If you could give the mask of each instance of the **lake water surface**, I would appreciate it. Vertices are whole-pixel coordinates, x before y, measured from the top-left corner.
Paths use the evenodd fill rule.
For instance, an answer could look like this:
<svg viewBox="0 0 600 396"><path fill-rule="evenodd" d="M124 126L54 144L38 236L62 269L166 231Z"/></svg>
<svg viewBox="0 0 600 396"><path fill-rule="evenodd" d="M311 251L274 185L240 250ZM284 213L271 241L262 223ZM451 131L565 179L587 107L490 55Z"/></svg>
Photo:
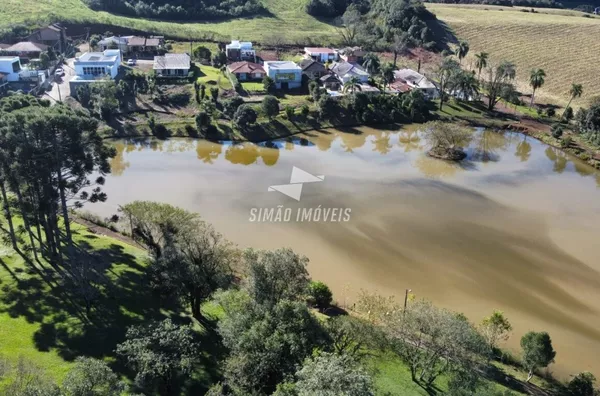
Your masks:
<svg viewBox="0 0 600 396"><path fill-rule="evenodd" d="M405 288L438 304L464 313L476 322L496 308L503 310L515 328L507 347L518 349L518 339L528 330L549 331L558 354L551 370L562 376L586 369L600 375L600 173L580 161L521 134L476 131L466 159L460 166L427 157L424 153L425 143L414 129L393 130L358 128L341 131L329 130L268 144L233 144L177 139L166 141L115 141L118 155L112 161L112 174L108 176L105 188L109 198L105 204L87 205L87 209L106 216L116 213L117 206L134 200L164 201L197 212L230 239L243 247L270 248L289 246L310 258L310 275L331 285L338 303L351 304L361 289L403 297ZM249 221L251 208L275 208L279 205L291 208L351 208L351 221L330 223L316 222L263 223ZM267 188L288 183L293 166L325 178L323 182L304 184L300 202Z"/></svg>

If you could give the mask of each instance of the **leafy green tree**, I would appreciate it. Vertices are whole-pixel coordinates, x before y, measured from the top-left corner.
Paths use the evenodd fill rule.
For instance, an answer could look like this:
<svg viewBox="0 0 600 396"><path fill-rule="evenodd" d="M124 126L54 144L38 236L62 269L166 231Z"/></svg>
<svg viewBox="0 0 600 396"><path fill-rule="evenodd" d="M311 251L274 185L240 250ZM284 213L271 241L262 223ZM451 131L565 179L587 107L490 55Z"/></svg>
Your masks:
<svg viewBox="0 0 600 396"><path fill-rule="evenodd" d="M135 383L141 388L151 390L158 389L160 394L169 395L179 394L177 388L177 381L180 376L188 375L192 372L194 362L198 355L198 351L194 339L194 332L190 326L181 326L174 324L169 318L164 321L145 326L145 325L130 327L127 331L125 341L117 346L116 353L126 361L127 366L136 371Z"/></svg>
<svg viewBox="0 0 600 396"><path fill-rule="evenodd" d="M130 228L130 234L136 240L140 241L149 248L155 259L160 258L172 235L184 235L194 231L199 221L199 215L168 204L149 201L135 201L119 207L125 225Z"/></svg>
<svg viewBox="0 0 600 396"><path fill-rule="evenodd" d="M201 131L205 131L211 124L211 122L210 117L206 111L200 110L202 111L199 111L195 118L196 125L198 130Z"/></svg>
<svg viewBox="0 0 600 396"><path fill-rule="evenodd" d="M558 139L562 136L564 131L561 125L559 124L554 124L551 129L551 133L554 138Z"/></svg>
<svg viewBox="0 0 600 396"><path fill-rule="evenodd" d="M216 103L218 99L219 93L219 89L215 87L211 87L210 90L210 94L213 101L214 102Z"/></svg>
<svg viewBox="0 0 600 396"><path fill-rule="evenodd" d="M357 305L358 311L366 314L369 319L375 323L381 323L383 332L387 336L380 339L383 347L393 351L408 364L412 380L426 386L431 386L440 375L453 373L459 370L472 370L486 360L489 350L484 339L468 321L461 315L436 307L424 300L413 302L406 309L392 299L387 299L374 295L363 295Z"/></svg>
<svg viewBox="0 0 600 396"><path fill-rule="evenodd" d="M298 396L332 396L336 395L355 396L365 396L374 395L374 388L372 380L368 374L357 362L347 355L330 354L324 352L315 357L305 361L302 367L296 374L297 380L295 384L295 389Z"/></svg>
<svg viewBox="0 0 600 396"><path fill-rule="evenodd" d="M40 65L40 66L42 69L46 69L48 68L50 63L50 59L48 53L46 52L42 52L39 57Z"/></svg>
<svg viewBox="0 0 600 396"><path fill-rule="evenodd" d="M269 93L273 93L276 89L276 85L274 80L270 77L265 75L265 76L262 81L262 82L265 92Z"/></svg>
<svg viewBox="0 0 600 396"><path fill-rule="evenodd" d="M411 91L402 95L402 100L401 104L403 109L409 114L411 121L421 121L425 119L429 112L424 94L421 90L411 90Z"/></svg>
<svg viewBox="0 0 600 396"><path fill-rule="evenodd" d="M30 360L20 356L17 363L12 367L7 363L4 368L5 374L2 378L2 382L0 385L0 391L3 395L20 396L63 396L58 386L52 381L48 377L40 367Z"/></svg>
<svg viewBox="0 0 600 396"><path fill-rule="evenodd" d="M502 97L506 89L514 79L516 75L516 68L513 62L503 61L495 67L490 67L488 79L484 84L484 87L487 91L488 103L488 110L492 111L497 103Z"/></svg>
<svg viewBox="0 0 600 396"><path fill-rule="evenodd" d="M452 77L449 83L449 89L461 100L469 101L469 98L475 98L479 93L479 82L473 73L468 71L462 70L458 70Z"/></svg>
<svg viewBox="0 0 600 396"><path fill-rule="evenodd" d="M479 327L481 333L484 337L492 350L496 348L500 340L506 340L509 338L509 334L512 329L512 326L502 311L495 310L490 316L483 318L483 319Z"/></svg>
<svg viewBox="0 0 600 396"><path fill-rule="evenodd" d="M386 87L390 85L394 80L394 78L395 80L394 73L395 68L393 63L387 62L381 66L380 72L380 76L383 86L383 92L385 95L386 91Z"/></svg>
<svg viewBox="0 0 600 396"><path fill-rule="evenodd" d="M319 99L317 103L318 112L321 119L327 119L334 115L337 107L337 102L329 94L325 93Z"/></svg>
<svg viewBox="0 0 600 396"><path fill-rule="evenodd" d="M381 334L380 327L372 324L363 319L348 315L332 317L326 321L325 326L328 334L331 339L331 346L330 351L337 354L350 356L355 359L359 360L367 354L366 350L370 347L377 347L376 341Z"/></svg>
<svg viewBox="0 0 600 396"><path fill-rule="evenodd" d="M454 74L458 72L460 68L459 64L453 59L448 57L443 59L441 63L438 67L436 73L438 80L439 85L440 101L440 110L444 109L443 108L443 104L447 98L447 91L451 83Z"/></svg>
<svg viewBox="0 0 600 396"><path fill-rule="evenodd" d="M487 68L488 64L489 54L486 52L479 52L481 53L475 54L476 62L475 60L475 65L478 71L478 80L481 80L481 71L486 68Z"/></svg>
<svg viewBox="0 0 600 396"><path fill-rule="evenodd" d="M227 56L225 52L224 51L220 51L216 54L215 54L212 60L212 63L214 67L219 67L226 64L227 62Z"/></svg>
<svg viewBox="0 0 600 396"><path fill-rule="evenodd" d="M119 394L124 390L124 385L106 363L97 359L86 357L78 357L73 368L67 374L62 385L63 393L67 396L110 396Z"/></svg>
<svg viewBox="0 0 600 396"><path fill-rule="evenodd" d="M263 113L270 119L274 118L275 116L279 114L279 103L278 99L273 96L269 95L266 95L262 101L261 105Z"/></svg>
<svg viewBox="0 0 600 396"><path fill-rule="evenodd" d="M224 315L218 324L218 331L229 351L224 367L224 375L227 382L238 394L270 394L274 392L277 385L295 372L297 367L309 356L315 348L326 347L329 341L327 335L318 320L309 311L305 303L280 300L270 308L257 304L247 292L230 290L216 295L216 300L223 310Z"/></svg>
<svg viewBox="0 0 600 396"><path fill-rule="evenodd" d="M308 263L308 258L297 254L292 249L282 248L271 251L260 251L249 249L244 252L244 259L247 270L246 287L249 294L258 304L273 305L282 299L292 300L302 300L306 293L310 280L306 267Z"/></svg>
<svg viewBox="0 0 600 396"><path fill-rule="evenodd" d="M228 241L209 224L197 219L192 229L188 230L184 233L178 233L167 236L168 242L163 255L151 264L149 272L156 287L166 295L178 297L182 302L188 304L194 317L199 320L203 319L201 311L201 304L211 296L217 289L229 287L233 279L233 269L238 257L237 251L232 244Z"/></svg>
<svg viewBox="0 0 600 396"><path fill-rule="evenodd" d="M49 259L61 261L63 253L73 254L73 244L69 211L71 207L81 208L84 202L102 202L107 199L101 188L104 183L104 175L110 172L109 158L114 157L115 150L105 146L97 131L98 124L84 112L62 105L56 105L51 107L31 106L3 115L0 119L0 131L2 143L0 150L0 169L10 191L15 195L34 254L36 254L36 243L31 233L34 228L37 232L37 242L44 253L49 255ZM94 180L89 180L92 173L98 174ZM69 251L62 248L65 241Z"/></svg>
<svg viewBox="0 0 600 396"><path fill-rule="evenodd" d="M202 60L206 60L210 61L212 55L210 50L207 48L203 46L199 46L195 48L194 49L192 54L195 59Z"/></svg>
<svg viewBox="0 0 600 396"><path fill-rule="evenodd" d="M294 107L290 105L286 105L284 109L286 116L287 119L291 121L295 114L295 109Z"/></svg>
<svg viewBox="0 0 600 396"><path fill-rule="evenodd" d="M456 50L456 54L459 60L459 63L462 64L462 60L466 57L470 49L468 42L464 41L461 41L458 46Z"/></svg>
<svg viewBox="0 0 600 396"><path fill-rule="evenodd" d="M600 394L600 392L594 389L594 384L596 380L595 376L589 372L583 372L574 376L569 382L567 386L568 396L596 396Z"/></svg>
<svg viewBox="0 0 600 396"><path fill-rule="evenodd" d="M309 105L303 104L300 111L302 116L305 117L307 117L309 114L310 110L308 106Z"/></svg>
<svg viewBox="0 0 600 396"><path fill-rule="evenodd" d="M318 307L321 311L327 308L331 305L333 295L331 291L328 286L324 283L320 281L311 281L308 287L308 291L309 301L314 305Z"/></svg>
<svg viewBox="0 0 600 396"><path fill-rule="evenodd" d="M550 336L547 332L528 332L522 337L520 342L523 353L522 362L523 360L523 367L528 370L528 376L526 382L529 382L533 376L536 369L546 367L553 362L556 355L556 353L553 348Z"/></svg>
<svg viewBox="0 0 600 396"><path fill-rule="evenodd" d="M568 122L573 119L574 115L573 110L571 107L566 107L562 115L562 119L563 119Z"/></svg>
<svg viewBox="0 0 600 396"><path fill-rule="evenodd" d="M379 58L376 54L372 53L367 53L364 58L363 61L363 66L368 73L372 75L380 74L379 73L381 65L381 62Z"/></svg>
<svg viewBox="0 0 600 396"><path fill-rule="evenodd" d="M232 118L239 107L244 104L244 100L241 97L237 96L232 97L234 98L227 99L223 101L223 110L226 115L230 118Z"/></svg>
<svg viewBox="0 0 600 396"><path fill-rule="evenodd" d="M251 106L247 105L239 106L234 115L233 120L234 124L240 129L244 130L247 126L255 123L257 119L257 114L255 110Z"/></svg>
<svg viewBox="0 0 600 396"><path fill-rule="evenodd" d="M573 83L569 91L570 97L570 98L568 103L563 114L563 118L567 120L567 121L571 119L565 117L566 114L567 116L567 110L570 109L571 118L572 118L573 112L572 108L570 106L572 101L576 98L578 98L582 96L583 92L583 87L581 84L577 84Z"/></svg>
<svg viewBox="0 0 600 396"><path fill-rule="evenodd" d="M357 90L361 91L362 90L360 81L358 77L354 76L351 76L343 85L343 92L350 92L355 93L356 89Z"/></svg>
<svg viewBox="0 0 600 396"><path fill-rule="evenodd" d="M529 83L533 90L531 98L530 106L533 106L534 103L536 90L540 88L544 85L545 81L546 74L544 70L539 68L531 71L530 74Z"/></svg>

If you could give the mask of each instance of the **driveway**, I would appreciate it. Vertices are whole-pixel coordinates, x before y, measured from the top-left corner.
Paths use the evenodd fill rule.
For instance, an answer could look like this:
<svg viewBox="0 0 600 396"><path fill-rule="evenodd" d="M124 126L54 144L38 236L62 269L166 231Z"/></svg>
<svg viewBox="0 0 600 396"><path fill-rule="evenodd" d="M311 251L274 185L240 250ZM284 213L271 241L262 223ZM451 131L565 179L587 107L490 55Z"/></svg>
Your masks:
<svg viewBox="0 0 600 396"><path fill-rule="evenodd" d="M65 75L61 77L51 76L50 78L54 80L51 82L52 90L45 93L48 97L55 102L62 101L67 97L70 96L70 88L69 81L75 76L75 72L73 66L74 58L70 58L66 60L66 64L62 65Z"/></svg>

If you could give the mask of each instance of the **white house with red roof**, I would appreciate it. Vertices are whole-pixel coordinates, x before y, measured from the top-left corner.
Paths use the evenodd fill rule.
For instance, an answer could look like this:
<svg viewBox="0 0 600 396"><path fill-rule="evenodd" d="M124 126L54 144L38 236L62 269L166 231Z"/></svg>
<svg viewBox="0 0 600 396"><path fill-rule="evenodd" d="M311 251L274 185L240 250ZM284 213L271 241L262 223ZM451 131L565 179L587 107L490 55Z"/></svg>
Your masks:
<svg viewBox="0 0 600 396"><path fill-rule="evenodd" d="M305 47L305 57L313 59L313 60L325 63L329 61L336 61L338 58L338 52L335 50L330 48L316 47Z"/></svg>

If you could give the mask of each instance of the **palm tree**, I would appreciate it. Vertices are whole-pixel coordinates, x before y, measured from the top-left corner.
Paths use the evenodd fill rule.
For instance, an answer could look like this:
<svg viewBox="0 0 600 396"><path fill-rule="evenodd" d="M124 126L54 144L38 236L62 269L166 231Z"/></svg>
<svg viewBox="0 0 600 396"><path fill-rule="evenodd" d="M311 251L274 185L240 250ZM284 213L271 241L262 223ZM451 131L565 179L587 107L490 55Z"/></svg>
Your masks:
<svg viewBox="0 0 600 396"><path fill-rule="evenodd" d="M347 92L350 91L354 94L357 89L362 90L360 83L360 79L356 76L352 76L344 83L343 88L343 92Z"/></svg>
<svg viewBox="0 0 600 396"><path fill-rule="evenodd" d="M488 65L489 54L486 52L481 52L475 55L476 59L476 60L475 64L478 70L478 79L480 79L480 77L482 69L486 68Z"/></svg>
<svg viewBox="0 0 600 396"><path fill-rule="evenodd" d="M529 81L530 85L533 89L531 100L530 107L534 105L535 94L536 90L544 85L546 75L543 69L535 69L531 71Z"/></svg>
<svg viewBox="0 0 600 396"><path fill-rule="evenodd" d="M478 95L479 91L479 81L475 77L474 73L472 72L462 70L455 73L452 77L449 83L451 92L452 91L455 95L456 93L460 94L459 100L469 101L469 98L474 98Z"/></svg>
<svg viewBox="0 0 600 396"><path fill-rule="evenodd" d="M570 105L573 99L577 97L581 97L583 92L583 88L581 84L577 84L573 83L569 92L570 94L570 99L565 109L570 107Z"/></svg>
<svg viewBox="0 0 600 396"><path fill-rule="evenodd" d="M414 120L417 112L424 108L426 105L426 101L424 95L422 91L417 89L415 89L404 95L403 95L401 104L404 109L409 112L412 121Z"/></svg>
<svg viewBox="0 0 600 396"><path fill-rule="evenodd" d="M464 41L461 41L456 51L456 54L459 60L459 63L462 64L462 59L466 57L468 53L470 48L468 42Z"/></svg>
<svg viewBox="0 0 600 396"><path fill-rule="evenodd" d="M386 90L386 86L390 84L394 81L395 77L394 76L394 72L395 68L393 63L387 62L382 66L380 71L380 75L383 85L383 91L385 95Z"/></svg>
<svg viewBox="0 0 600 396"><path fill-rule="evenodd" d="M381 64L380 60L376 55L372 53L369 53L364 56L363 66L369 74L374 75L378 73L381 66Z"/></svg>

